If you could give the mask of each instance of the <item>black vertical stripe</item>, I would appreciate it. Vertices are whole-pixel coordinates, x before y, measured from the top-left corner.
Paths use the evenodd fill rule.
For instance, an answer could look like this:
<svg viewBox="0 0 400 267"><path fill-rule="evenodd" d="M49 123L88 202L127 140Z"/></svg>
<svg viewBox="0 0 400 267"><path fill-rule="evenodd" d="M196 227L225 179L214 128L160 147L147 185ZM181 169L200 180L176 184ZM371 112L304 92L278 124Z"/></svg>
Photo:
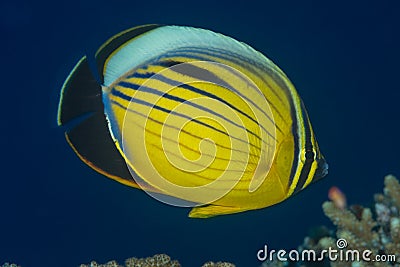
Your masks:
<svg viewBox="0 0 400 267"><path fill-rule="evenodd" d="M297 183L294 192L293 191L294 194L300 191L303 187L305 183L306 182L310 172L312 164L314 161L314 155L312 142L311 137L312 139L311 132L311 127L309 122L308 115L305 109L303 102L301 100L301 108L304 124L303 122L304 127L305 137L305 148L304 146L305 154L305 162L302 169Z"/></svg>
<svg viewBox="0 0 400 267"><path fill-rule="evenodd" d="M292 132L294 140L294 149L293 153L294 153L293 161L291 169L290 176L288 184L288 187L290 187L292 183L297 170L298 164L299 158L298 160L299 150L299 143L298 128L299 128L295 110L293 108L291 111L291 115L293 119Z"/></svg>

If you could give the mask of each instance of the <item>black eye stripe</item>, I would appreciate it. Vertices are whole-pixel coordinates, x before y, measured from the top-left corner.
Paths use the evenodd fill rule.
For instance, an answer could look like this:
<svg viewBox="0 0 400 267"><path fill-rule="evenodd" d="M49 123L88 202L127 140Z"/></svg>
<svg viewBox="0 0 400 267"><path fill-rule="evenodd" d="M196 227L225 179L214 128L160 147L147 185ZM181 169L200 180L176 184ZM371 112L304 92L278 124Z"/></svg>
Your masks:
<svg viewBox="0 0 400 267"><path fill-rule="evenodd" d="M305 144L304 148L306 152L305 155L305 160L304 165L303 165L295 188L293 193L295 194L301 190L306 182L312 166L312 164L314 161L314 156L313 148L311 131L311 127L309 122L307 113L304 107L304 105L301 101L301 109L304 121Z"/></svg>

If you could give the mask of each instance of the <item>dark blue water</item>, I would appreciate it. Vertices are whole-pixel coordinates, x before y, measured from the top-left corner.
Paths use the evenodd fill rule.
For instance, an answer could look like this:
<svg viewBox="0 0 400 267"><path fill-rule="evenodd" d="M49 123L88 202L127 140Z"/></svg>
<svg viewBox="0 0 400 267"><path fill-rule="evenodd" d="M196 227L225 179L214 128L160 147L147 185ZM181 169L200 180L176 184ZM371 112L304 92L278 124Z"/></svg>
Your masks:
<svg viewBox="0 0 400 267"><path fill-rule="evenodd" d="M1 55L1 126L0 235L0 263L12 261L24 266L76 266L94 259L101 263L115 258L120 261L131 256L142 257L164 252L181 262L183 266L199 266L208 260L224 260L233 262L240 266L259 266L255 253L265 244L274 249L290 249L298 246L312 226L329 223L322 213L320 206L327 197L327 191L333 185L340 186L352 203L367 203L372 201L372 194L381 190L384 175L390 173L400 175L399 107L400 91L399 79L400 43L400 30L399 7L396 1L333 1L328 4L315 1L259 1L259 3L227 1L210 1L173 3L169 1L14 1L3 1L0 5ZM188 209L171 207L158 202L145 194L107 179L90 169L77 158L65 141L62 130L56 127L56 112L60 87L76 61L85 53L91 53L113 34L133 26L149 23L177 24L208 28L246 42L267 55L283 69L295 84L306 105L322 151L330 165L330 173L325 179L283 203L267 209L204 220L187 218Z"/></svg>

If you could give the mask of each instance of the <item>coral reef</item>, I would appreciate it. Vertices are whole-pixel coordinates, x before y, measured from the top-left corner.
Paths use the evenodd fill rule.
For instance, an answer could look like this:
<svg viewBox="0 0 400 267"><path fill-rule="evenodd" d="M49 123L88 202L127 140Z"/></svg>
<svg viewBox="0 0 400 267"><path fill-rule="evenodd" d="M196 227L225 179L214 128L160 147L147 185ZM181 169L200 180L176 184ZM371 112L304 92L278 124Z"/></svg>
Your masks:
<svg viewBox="0 0 400 267"><path fill-rule="evenodd" d="M305 238L303 243L298 249L300 253L303 251L312 250L316 252L317 258L321 258L324 260L317 262L313 261L280 262L276 260L269 262L264 262L262 267L304 266L321 266L342 267L346 266L363 267L367 266L376 267L400 267L400 185L398 180L392 175L387 175L384 180L384 189L383 194L377 194L374 196L375 204L370 208L359 205L353 205L348 208L341 206L335 205L335 202L329 201L323 203L322 208L325 214L332 222L336 227L335 231L320 227L317 232ZM332 261L327 252L332 249L336 250L337 259Z"/></svg>
<svg viewBox="0 0 400 267"><path fill-rule="evenodd" d="M11 264L7 262L5 263L0 267L22 267L16 264Z"/></svg>
<svg viewBox="0 0 400 267"><path fill-rule="evenodd" d="M391 175L387 175L384 180L384 194L377 194L374 196L375 204L373 208L374 213L368 208L360 206L353 206L348 209L341 209L337 207L331 202L325 202L323 205L324 212L337 227L336 236L336 240L332 239L324 245L319 244L323 248L327 249L334 242L338 245L339 240L345 241L346 245L343 249L344 253L355 250L361 253L368 250L372 253L367 257L372 261L365 261L361 256L358 266L391 266L396 265L400 267L400 185L397 179ZM331 263L332 267L348 266L349 262L341 261L336 261ZM388 261L376 261L379 259L388 259ZM394 258L388 258L389 255L394 255ZM318 242L321 243L323 239Z"/></svg>
<svg viewBox="0 0 400 267"><path fill-rule="evenodd" d="M202 267L235 267L235 265L231 263L225 262L219 262L215 263L210 261L211 262L208 262L202 265Z"/></svg>
<svg viewBox="0 0 400 267"><path fill-rule="evenodd" d="M104 264L99 264L93 260L89 265L81 264L80 267L154 267L179 267L181 266L178 261L174 260L171 260L171 259L168 255L164 254L157 254L152 257L142 258L129 258L125 260L125 265L120 265L115 261L110 261Z"/></svg>
<svg viewBox="0 0 400 267"><path fill-rule="evenodd" d="M89 264L81 264L80 267L181 267L180 263L176 260L172 260L168 255L164 254L157 254L152 257L142 258L129 258L125 260L125 265L120 265L115 261L110 261L104 264L99 264L93 261ZM215 263L210 261L206 263L201 267L235 267L235 265L231 263L223 262L219 262Z"/></svg>

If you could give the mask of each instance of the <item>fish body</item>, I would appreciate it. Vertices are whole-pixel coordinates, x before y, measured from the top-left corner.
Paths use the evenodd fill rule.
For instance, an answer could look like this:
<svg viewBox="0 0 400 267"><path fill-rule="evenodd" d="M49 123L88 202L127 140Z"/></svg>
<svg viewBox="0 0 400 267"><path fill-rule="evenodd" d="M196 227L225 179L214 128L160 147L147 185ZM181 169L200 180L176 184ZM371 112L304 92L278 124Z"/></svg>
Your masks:
<svg viewBox="0 0 400 267"><path fill-rule="evenodd" d="M319 149L304 105L293 85L282 71L269 59L249 46L226 36L204 29L176 26L144 25L127 30L109 39L95 54L100 80L96 81L90 70L87 57L83 57L77 64L65 82L61 94L58 117L58 125L64 125L86 114L81 122L66 132L67 141L82 160L98 172L126 185L142 189L159 200L173 205L194 207L188 216L202 218L263 208L280 202L303 189L312 182L326 175L327 165Z"/></svg>

